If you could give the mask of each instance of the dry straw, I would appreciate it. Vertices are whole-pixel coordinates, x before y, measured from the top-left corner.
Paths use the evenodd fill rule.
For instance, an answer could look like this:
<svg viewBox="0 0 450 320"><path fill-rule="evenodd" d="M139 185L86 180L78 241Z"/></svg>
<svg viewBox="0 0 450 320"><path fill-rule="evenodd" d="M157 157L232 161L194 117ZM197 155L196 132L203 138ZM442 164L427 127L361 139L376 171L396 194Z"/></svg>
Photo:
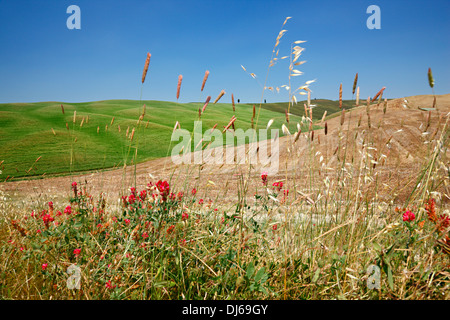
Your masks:
<svg viewBox="0 0 450 320"><path fill-rule="evenodd" d="M62 103L61 105L61 109L63 114L65 114L64 108Z"/></svg>
<svg viewBox="0 0 450 320"><path fill-rule="evenodd" d="M210 70L206 70L205 73L204 77L202 82L201 91L203 91L205 84L208 78L210 72L208 71Z"/></svg>
<svg viewBox="0 0 450 320"><path fill-rule="evenodd" d="M176 96L178 101L179 98L181 86L182 81L183 77L181 74L178 77L177 90L177 94Z"/></svg>
<svg viewBox="0 0 450 320"><path fill-rule="evenodd" d="M142 77L142 84L144 83L148 69L151 56L151 54L149 53L147 53L147 56L143 72Z"/></svg>
<svg viewBox="0 0 450 320"><path fill-rule="evenodd" d="M340 123L341 127L344 123L345 119L345 107L342 111L341 116Z"/></svg>
<svg viewBox="0 0 450 320"><path fill-rule="evenodd" d="M234 115L233 115L228 124L224 129L222 132L223 133L225 133L230 127L231 126L233 125L236 119Z"/></svg>
<svg viewBox="0 0 450 320"><path fill-rule="evenodd" d="M356 106L359 106L360 90L359 85L356 90Z"/></svg>
<svg viewBox="0 0 450 320"><path fill-rule="evenodd" d="M327 111L326 109L322 117L321 122L322 124L326 116L327 112Z"/></svg>
<svg viewBox="0 0 450 320"><path fill-rule="evenodd" d="M342 108L342 83L340 84L339 93L339 106L341 110Z"/></svg>

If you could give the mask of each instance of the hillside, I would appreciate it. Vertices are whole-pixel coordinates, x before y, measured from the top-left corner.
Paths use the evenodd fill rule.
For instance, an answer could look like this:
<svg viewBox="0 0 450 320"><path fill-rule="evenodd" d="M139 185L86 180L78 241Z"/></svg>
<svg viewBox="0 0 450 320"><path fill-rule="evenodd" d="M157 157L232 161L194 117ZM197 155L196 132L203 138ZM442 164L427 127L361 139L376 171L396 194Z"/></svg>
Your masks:
<svg viewBox="0 0 450 320"><path fill-rule="evenodd" d="M309 179L310 175L315 177L339 174L333 168L343 161L356 173L361 165L361 153L370 160L374 160L377 165L371 171L380 181L360 180L349 171L348 183L363 183L363 187L370 192L374 190L375 183L381 198L406 199L414 187L410 183L417 180L421 168L430 157L434 144L432 140L440 137L443 133L442 129L449 116L450 108L450 94L437 96L438 110L431 112L430 124L427 128L428 113L417 108L431 106L433 96L418 96L395 99L389 102L384 114L382 105L372 104L369 110L370 118L370 129L365 105L346 112L342 127L340 115L327 121L328 131L326 136L323 129L316 130L313 142L308 132L303 133L297 142L293 143L292 136L280 137L279 173L270 177L270 181L282 180L288 185L294 181L297 189L312 195L315 188ZM198 181L199 174L210 182L201 196L212 198L218 197L222 201L234 200L236 196L236 188L240 172L245 172L249 165L203 165L200 172L194 165L181 171L181 167L173 164L170 158L162 158L137 164L136 185L141 188L147 184L150 175L156 179L168 179L172 177L173 184L179 184L188 176L192 177L187 182L190 187L194 186ZM70 193L70 181L86 181L88 186L94 189L98 187L114 199L118 195L117 184L119 180L125 185L134 185L133 170L129 167L125 181L122 169L107 172L82 175L74 177L61 177L32 181L20 181L3 184L4 189L10 193L49 189L55 196ZM260 173L266 169L260 165L255 165L252 171L254 176L249 192L253 192L261 186ZM440 197L443 201L450 201L445 195L450 194L448 185L443 185L444 191ZM450 155L448 148L442 156L440 164L447 163ZM370 138L370 147L364 140L368 133ZM323 184L320 179L313 182Z"/></svg>
<svg viewBox="0 0 450 320"><path fill-rule="evenodd" d="M44 175L62 174L118 167L157 158L168 156L172 132L177 120L182 128L192 132L194 121L198 120L198 110L203 107L203 103L195 103L181 104L172 102L154 101L108 100L95 102L75 103L49 102L0 104L0 181L29 177L36 177ZM219 130L227 125L232 116L236 116L235 127L245 129L251 128L252 106L238 104L234 113L231 104L220 103L214 104L210 103L201 117L203 131L216 125ZM265 126L270 119L274 119L274 126L280 127L285 120L285 115L274 111L262 109L259 120L260 125ZM292 131L301 118L293 116L289 127ZM138 120L143 111L143 105L146 105L144 117L139 122ZM137 159L133 158L137 149ZM133 129L135 132L131 140Z"/></svg>

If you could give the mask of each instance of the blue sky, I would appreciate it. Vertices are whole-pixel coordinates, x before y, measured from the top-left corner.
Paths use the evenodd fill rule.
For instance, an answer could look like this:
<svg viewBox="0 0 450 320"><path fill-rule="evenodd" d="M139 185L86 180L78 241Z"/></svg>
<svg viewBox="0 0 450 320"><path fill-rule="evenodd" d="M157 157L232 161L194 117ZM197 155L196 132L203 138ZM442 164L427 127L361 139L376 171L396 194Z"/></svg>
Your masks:
<svg viewBox="0 0 450 320"><path fill-rule="evenodd" d="M311 86L313 98L338 99L339 84L343 84L343 99L351 99L354 74L358 71L361 99L372 96L385 85L385 97L398 97L431 93L427 80L427 70L431 66L435 80L435 94L450 93L450 0L418 1L383 0L357 1L282 1L254 0L240 1L182 1L166 0L162 1L34 0L0 0L0 102L24 102L47 101L77 102L112 99L139 99L142 91L142 99L175 101L178 74L184 75L179 102L204 101L209 94L214 99L223 88L226 92L222 102L231 102L231 93L242 102L259 102L265 77L275 40L286 16L292 17L284 27L288 30L279 44L280 56L288 55L292 41L305 40L302 59L308 62L298 67L305 74L292 79L292 87L299 86L308 80L317 79ZM283 60L270 69L267 85L275 87L288 83L288 60ZM366 27L367 7L373 3L381 8L381 30L370 30ZM70 30L66 27L67 7L74 4L81 8L81 30ZM287 91L283 90L278 94L265 90L264 97L268 102L288 101ZM141 87L141 76L147 52L153 54L145 83ZM206 69L211 72L203 93L199 90ZM241 65L257 75L257 82L242 70Z"/></svg>

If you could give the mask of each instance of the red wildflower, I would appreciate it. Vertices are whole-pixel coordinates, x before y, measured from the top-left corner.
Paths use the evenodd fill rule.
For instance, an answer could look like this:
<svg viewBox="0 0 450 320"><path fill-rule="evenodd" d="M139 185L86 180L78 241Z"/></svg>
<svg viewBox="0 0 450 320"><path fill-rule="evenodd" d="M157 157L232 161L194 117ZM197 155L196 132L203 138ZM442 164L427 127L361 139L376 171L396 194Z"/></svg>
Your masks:
<svg viewBox="0 0 450 320"><path fill-rule="evenodd" d="M107 281L105 285L106 287L106 288L110 289L114 289L116 286L117 285L113 285L112 286L111 281L112 280Z"/></svg>
<svg viewBox="0 0 450 320"><path fill-rule="evenodd" d="M199 202L200 205L203 205L204 201L203 199L200 199Z"/></svg>
<svg viewBox="0 0 450 320"><path fill-rule="evenodd" d="M167 198L170 192L170 187L167 181L163 181L159 180L156 184L156 186L160 193L163 202L167 201Z"/></svg>
<svg viewBox="0 0 450 320"><path fill-rule="evenodd" d="M410 211L406 211L403 215L403 221L412 222L415 218L415 214Z"/></svg>
<svg viewBox="0 0 450 320"><path fill-rule="evenodd" d="M277 182L273 183L273 187L274 189L277 188L279 192L280 190L281 192L281 190L283 186L283 182L279 181L281 182Z"/></svg>
<svg viewBox="0 0 450 320"><path fill-rule="evenodd" d="M49 214L45 214L42 218L43 221L46 227L47 229L49 224L49 223L54 221L54 218Z"/></svg>
<svg viewBox="0 0 450 320"><path fill-rule="evenodd" d="M438 219L435 210L435 199L429 199L427 203L425 205L425 209L427 213L428 217L429 220L435 223L439 220Z"/></svg>
<svg viewBox="0 0 450 320"><path fill-rule="evenodd" d="M167 233L169 234L173 232L173 230L175 227L176 226L172 225L168 227L170 228L167 229Z"/></svg>
<svg viewBox="0 0 450 320"><path fill-rule="evenodd" d="M41 267L43 272L44 271L45 271L48 266L47 262L46 264L45 262L44 265L43 263Z"/></svg>
<svg viewBox="0 0 450 320"><path fill-rule="evenodd" d="M196 188L193 188L191 192L193 196L194 195L198 192L197 191Z"/></svg>
<svg viewBox="0 0 450 320"><path fill-rule="evenodd" d="M141 191L139 196L142 201L145 201L147 195L147 191L145 190L143 190Z"/></svg>
<svg viewBox="0 0 450 320"><path fill-rule="evenodd" d="M277 229L277 224L276 224L272 226L273 231L276 231Z"/></svg>
<svg viewBox="0 0 450 320"><path fill-rule="evenodd" d="M263 185L267 185L267 179L268 173L266 172L262 172L261 177Z"/></svg>
<svg viewBox="0 0 450 320"><path fill-rule="evenodd" d="M188 213L184 212L182 214L182 220L187 220L189 217Z"/></svg>
<svg viewBox="0 0 450 320"><path fill-rule="evenodd" d="M77 189L77 182L72 182L72 187L74 194L75 199L77 196L77 192L78 194Z"/></svg>
<svg viewBox="0 0 450 320"><path fill-rule="evenodd" d="M81 252L81 249L79 248L75 249L74 249L73 253L77 258L78 256Z"/></svg>
<svg viewBox="0 0 450 320"><path fill-rule="evenodd" d="M70 215L72 211L71 210L71 206L70 205L65 208L64 213L69 215L69 213Z"/></svg>
<svg viewBox="0 0 450 320"><path fill-rule="evenodd" d="M128 202L129 204L133 204L136 200L136 198L134 194L131 194L128 198Z"/></svg>
<svg viewBox="0 0 450 320"><path fill-rule="evenodd" d="M145 239L149 237L149 236L148 232L144 232L142 235L143 238Z"/></svg>
<svg viewBox="0 0 450 320"><path fill-rule="evenodd" d="M126 219L124 220L126 224L127 226L130 222L130 219Z"/></svg>

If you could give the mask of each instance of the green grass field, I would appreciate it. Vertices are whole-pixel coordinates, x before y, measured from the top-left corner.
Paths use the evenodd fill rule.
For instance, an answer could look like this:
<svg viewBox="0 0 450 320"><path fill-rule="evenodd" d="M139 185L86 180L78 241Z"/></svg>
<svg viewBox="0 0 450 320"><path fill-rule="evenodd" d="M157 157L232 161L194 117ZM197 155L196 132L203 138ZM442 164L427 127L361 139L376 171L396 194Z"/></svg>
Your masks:
<svg viewBox="0 0 450 320"><path fill-rule="evenodd" d="M192 132L195 120L198 120L198 110L204 103L193 103L181 104L172 102L124 100L103 101L78 103L45 102L0 104L0 181L49 175L104 169L123 165L125 161L130 165L136 147L138 151L136 162L140 162L170 155L169 148L171 135L176 121L180 122L182 128ZM208 105L202 117L203 132L217 124L217 129L223 129L234 114L236 118L235 128L250 129L253 110L252 105L238 104L234 113L231 104L218 103ZM258 128L265 128L270 119L274 119L272 127L280 129L285 120L284 110L281 103L271 109L269 104L264 104L260 112ZM296 131L296 124L301 121L301 109L298 105L290 110L299 116L290 116L289 128L291 132ZM138 127L137 122L145 103L146 114ZM132 142L126 138L127 128L130 134L134 127L136 131ZM322 113L315 112L314 118L321 117ZM62 113L61 103L65 109ZM76 110L75 124L73 119Z"/></svg>

